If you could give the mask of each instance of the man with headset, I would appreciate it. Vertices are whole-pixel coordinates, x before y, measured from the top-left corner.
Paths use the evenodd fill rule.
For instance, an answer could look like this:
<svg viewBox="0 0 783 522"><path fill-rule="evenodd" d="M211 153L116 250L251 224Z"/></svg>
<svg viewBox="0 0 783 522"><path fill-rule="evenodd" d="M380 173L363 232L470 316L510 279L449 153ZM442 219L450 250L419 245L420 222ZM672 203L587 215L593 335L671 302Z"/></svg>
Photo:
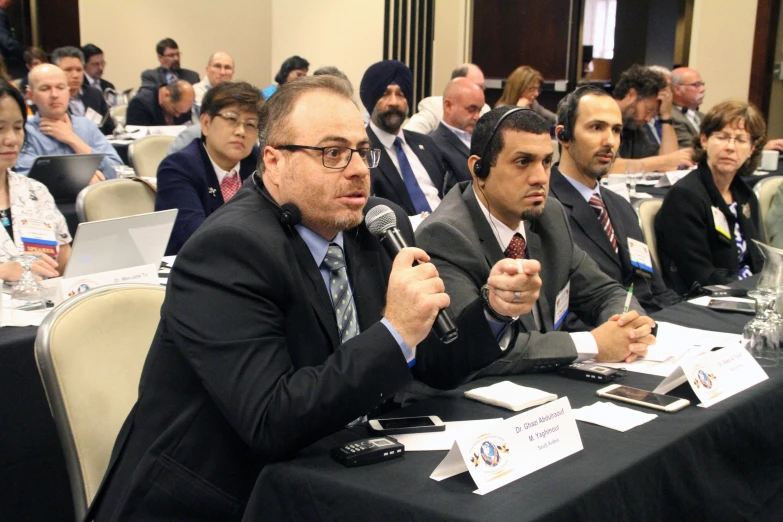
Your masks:
<svg viewBox="0 0 783 522"><path fill-rule="evenodd" d="M417 373L431 381L452 382L483 376L545 370L572 361L594 358L599 361L632 361L654 343L653 323L635 299L631 300L629 312L622 314L627 291L603 272L574 242L563 209L556 200L548 201L548 187L553 151L546 121L531 110L513 107L502 107L493 110L480 118L474 131L468 163L474 180L459 183L416 231L417 245L428 252L445 284L456 320L471 307L482 306L495 340L474 344L471 360L453 351L420 349L417 355ZM595 329L589 332L569 333L561 330L569 310Z"/></svg>

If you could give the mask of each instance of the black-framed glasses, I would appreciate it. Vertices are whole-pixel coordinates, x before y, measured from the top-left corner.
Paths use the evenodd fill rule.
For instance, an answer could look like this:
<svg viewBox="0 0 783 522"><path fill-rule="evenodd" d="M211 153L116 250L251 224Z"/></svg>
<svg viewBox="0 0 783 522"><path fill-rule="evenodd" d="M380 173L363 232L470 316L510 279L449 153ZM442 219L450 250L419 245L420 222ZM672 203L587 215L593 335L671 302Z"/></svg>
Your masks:
<svg viewBox="0 0 783 522"><path fill-rule="evenodd" d="M322 154L322 162L324 167L332 169L342 169L348 166L352 158L353 153L357 153L362 161L370 168L374 168L378 165L381 153L380 149L367 148L359 149L354 149L347 147L334 146L322 147L289 144L276 146L274 148L291 151L296 151L302 149L320 151Z"/></svg>

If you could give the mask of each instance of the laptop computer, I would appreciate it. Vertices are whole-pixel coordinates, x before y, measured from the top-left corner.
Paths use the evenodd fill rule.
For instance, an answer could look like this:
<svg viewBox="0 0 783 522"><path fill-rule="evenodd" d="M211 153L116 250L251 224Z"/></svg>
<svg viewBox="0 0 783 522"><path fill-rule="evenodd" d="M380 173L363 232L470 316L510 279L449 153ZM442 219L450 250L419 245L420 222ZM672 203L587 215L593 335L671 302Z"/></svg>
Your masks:
<svg viewBox="0 0 783 522"><path fill-rule="evenodd" d="M29 178L37 180L45 185L57 203L70 202L75 202L79 192L86 187L103 159L105 154L75 154L67 155L38 156L28 174Z"/></svg>
<svg viewBox="0 0 783 522"><path fill-rule="evenodd" d="M64 278L82 277L103 272L151 264L158 268L164 255L177 214L177 209L99 221L80 223L75 234L70 258L63 274Z"/></svg>

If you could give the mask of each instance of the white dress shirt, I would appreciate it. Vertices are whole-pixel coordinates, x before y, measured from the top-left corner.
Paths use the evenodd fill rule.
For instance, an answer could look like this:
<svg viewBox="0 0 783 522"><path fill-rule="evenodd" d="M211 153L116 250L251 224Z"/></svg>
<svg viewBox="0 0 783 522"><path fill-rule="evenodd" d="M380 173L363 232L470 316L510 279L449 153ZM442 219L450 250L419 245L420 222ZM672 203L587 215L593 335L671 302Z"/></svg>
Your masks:
<svg viewBox="0 0 783 522"><path fill-rule="evenodd" d="M402 148L413 171L415 177L431 209L434 211L440 202L440 198L438 194L438 189L435 185L418 157L407 143L401 128L396 136L380 129L371 120L370 127L386 150L402 179L402 176L394 144L395 138L399 137L402 142Z"/></svg>
<svg viewBox="0 0 783 522"><path fill-rule="evenodd" d="M515 234L518 233L526 240L525 220L521 220L516 230L511 229L499 220L492 216L479 198L475 197L485 218L490 223L490 227L493 231L500 247L503 252L507 249ZM598 348L595 339L590 332L569 332L578 354L577 362L594 358L598 353ZM540 313L537 306L533 306L532 312L536 327L540 330L541 324Z"/></svg>
<svg viewBox="0 0 783 522"><path fill-rule="evenodd" d="M97 89L102 92L101 84L99 79L95 79L91 78L85 71L84 76L86 78L89 85Z"/></svg>
<svg viewBox="0 0 783 522"><path fill-rule="evenodd" d="M685 112L685 116L692 125L695 130L699 133L701 120L696 111L692 110L693 109L689 109Z"/></svg>
<svg viewBox="0 0 783 522"><path fill-rule="evenodd" d="M441 122L444 126L458 137L463 144L470 150L472 134L466 131L459 129L448 124L445 121L441 120Z"/></svg>
<svg viewBox="0 0 783 522"><path fill-rule="evenodd" d="M239 175L240 165L239 161L233 168L228 171L221 168L211 157L206 147L202 144L206 151L217 177L219 186L223 180L226 176L230 176Z"/></svg>

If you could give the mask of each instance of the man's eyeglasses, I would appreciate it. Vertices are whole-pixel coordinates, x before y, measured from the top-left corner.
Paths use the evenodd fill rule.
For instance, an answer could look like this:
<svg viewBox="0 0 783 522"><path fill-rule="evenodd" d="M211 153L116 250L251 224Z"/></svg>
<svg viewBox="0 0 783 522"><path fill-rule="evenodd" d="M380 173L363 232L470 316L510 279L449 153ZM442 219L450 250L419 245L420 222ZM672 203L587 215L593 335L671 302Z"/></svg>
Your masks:
<svg viewBox="0 0 783 522"><path fill-rule="evenodd" d="M342 169L348 166L352 158L353 153L357 153L362 161L370 168L376 168L379 162L381 153L380 149L367 148L359 149L354 149L347 147L329 146L331 147L319 147L290 144L288 145L280 145L273 148L291 151L296 151L302 149L320 151L322 154L322 162L324 167L332 169Z"/></svg>
<svg viewBox="0 0 783 522"><path fill-rule="evenodd" d="M215 115L224 119L231 128L236 129L240 125L242 125L251 132L256 133L259 125L257 120L240 120L238 114L229 111L227 112L218 113Z"/></svg>
<svg viewBox="0 0 783 522"><path fill-rule="evenodd" d="M727 134L721 133L715 133L711 135L718 143L724 145L728 145L732 139L734 141L736 146L749 146L752 140L751 137L745 136L731 136Z"/></svg>
<svg viewBox="0 0 783 522"><path fill-rule="evenodd" d="M686 84L681 84L684 86L691 86L697 88L706 87L706 83L701 81L698 82L697 82Z"/></svg>
<svg viewBox="0 0 783 522"><path fill-rule="evenodd" d="M164 53L163 55L164 57L169 58L180 58L181 56L181 52L177 52L175 53L166 54Z"/></svg>

